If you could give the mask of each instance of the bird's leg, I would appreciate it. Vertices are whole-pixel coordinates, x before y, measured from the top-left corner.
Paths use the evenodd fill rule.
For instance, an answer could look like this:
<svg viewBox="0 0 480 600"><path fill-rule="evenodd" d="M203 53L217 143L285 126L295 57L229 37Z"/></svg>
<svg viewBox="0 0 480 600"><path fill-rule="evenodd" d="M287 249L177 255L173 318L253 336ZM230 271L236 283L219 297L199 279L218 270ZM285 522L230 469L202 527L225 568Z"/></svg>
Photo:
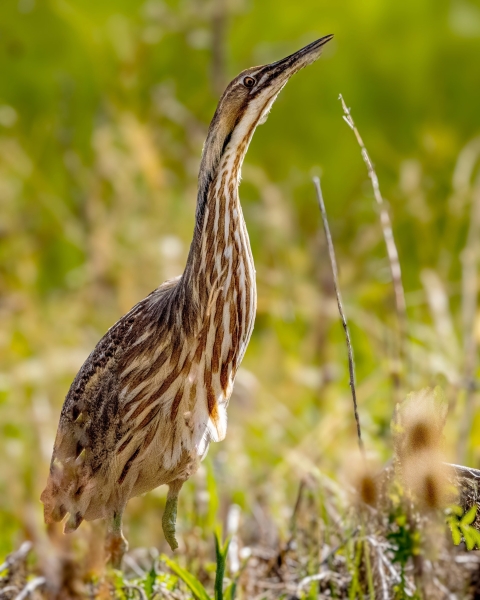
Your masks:
<svg viewBox="0 0 480 600"><path fill-rule="evenodd" d="M122 528L122 524L123 508L122 510L114 512L108 525L106 540L106 552L109 557L110 562L113 568L120 569L122 560L125 553L128 549L128 543L123 535Z"/></svg>
<svg viewBox="0 0 480 600"><path fill-rule="evenodd" d="M177 505L178 499L178 495L183 484L183 480L175 480L169 484L169 491L168 491L166 504L162 520L162 525L165 538L173 551L179 547L175 536L176 530Z"/></svg>

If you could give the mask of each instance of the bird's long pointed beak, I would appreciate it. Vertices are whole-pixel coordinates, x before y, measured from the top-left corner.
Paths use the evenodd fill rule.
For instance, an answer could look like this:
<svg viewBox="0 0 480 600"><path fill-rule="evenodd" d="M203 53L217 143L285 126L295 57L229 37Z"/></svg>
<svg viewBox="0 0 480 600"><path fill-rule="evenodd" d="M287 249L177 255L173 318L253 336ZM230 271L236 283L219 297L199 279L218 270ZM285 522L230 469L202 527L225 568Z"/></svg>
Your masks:
<svg viewBox="0 0 480 600"><path fill-rule="evenodd" d="M283 87L290 77L301 69L317 60L321 54L323 46L331 40L334 36L331 34L323 37L311 43L294 53L280 60L265 66L258 75L261 75L261 79L260 88L272 87L278 83L280 88Z"/></svg>

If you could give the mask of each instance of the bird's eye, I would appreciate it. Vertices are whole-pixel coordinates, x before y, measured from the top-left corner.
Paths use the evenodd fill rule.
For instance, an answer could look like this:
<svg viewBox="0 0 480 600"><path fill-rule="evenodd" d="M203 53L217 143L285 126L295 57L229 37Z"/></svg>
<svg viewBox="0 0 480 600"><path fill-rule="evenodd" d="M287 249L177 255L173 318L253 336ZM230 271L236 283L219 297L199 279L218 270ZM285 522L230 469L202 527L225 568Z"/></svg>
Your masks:
<svg viewBox="0 0 480 600"><path fill-rule="evenodd" d="M256 82L254 78L248 76L244 78L243 83L247 88L253 88Z"/></svg>

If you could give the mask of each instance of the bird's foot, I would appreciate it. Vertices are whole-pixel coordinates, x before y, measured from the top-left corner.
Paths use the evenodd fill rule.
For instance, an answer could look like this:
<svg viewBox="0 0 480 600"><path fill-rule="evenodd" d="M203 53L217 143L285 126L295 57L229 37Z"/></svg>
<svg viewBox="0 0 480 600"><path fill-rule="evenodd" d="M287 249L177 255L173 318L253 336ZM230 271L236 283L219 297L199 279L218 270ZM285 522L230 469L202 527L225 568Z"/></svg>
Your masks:
<svg viewBox="0 0 480 600"><path fill-rule="evenodd" d="M128 549L128 543L121 531L117 532L108 532L106 540L106 553L109 557L109 561L111 565L114 569L120 569L123 557L125 553Z"/></svg>
<svg viewBox="0 0 480 600"><path fill-rule="evenodd" d="M175 496L167 497L165 509L162 519L162 525L165 538L172 550L173 551L179 547L175 536L176 530L177 504L178 498Z"/></svg>

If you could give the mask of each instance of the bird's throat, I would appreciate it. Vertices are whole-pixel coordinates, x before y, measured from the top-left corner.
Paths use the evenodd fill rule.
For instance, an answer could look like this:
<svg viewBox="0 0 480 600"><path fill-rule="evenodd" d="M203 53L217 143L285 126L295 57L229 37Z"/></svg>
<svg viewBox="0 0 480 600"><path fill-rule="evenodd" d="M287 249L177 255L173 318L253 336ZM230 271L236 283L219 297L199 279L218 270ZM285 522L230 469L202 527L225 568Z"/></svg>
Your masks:
<svg viewBox="0 0 480 600"><path fill-rule="evenodd" d="M249 239L240 203L238 191L241 167L248 143L244 141L240 146L228 142L217 164L210 172L199 178L199 187L195 230L184 276L187 279L199 310L205 316L219 295L223 296L234 279L239 277L250 286L254 286L255 273Z"/></svg>

